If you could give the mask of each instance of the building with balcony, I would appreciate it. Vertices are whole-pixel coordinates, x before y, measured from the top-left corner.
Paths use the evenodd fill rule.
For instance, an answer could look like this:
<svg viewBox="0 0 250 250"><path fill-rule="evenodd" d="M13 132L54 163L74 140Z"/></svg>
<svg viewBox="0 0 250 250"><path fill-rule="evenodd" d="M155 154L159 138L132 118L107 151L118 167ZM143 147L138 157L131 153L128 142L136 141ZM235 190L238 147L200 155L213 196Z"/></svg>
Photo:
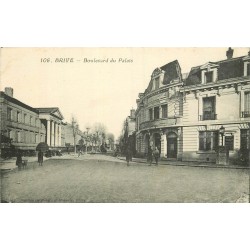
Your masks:
<svg viewBox="0 0 250 250"><path fill-rule="evenodd" d="M241 152L245 152L249 151L250 98L250 52L245 56L233 58L233 51L230 47L226 54L228 59L216 62L210 62L192 68L180 91L183 97L183 119L182 123L183 141L183 152L182 159L191 161L195 160L199 161L216 162L216 152L219 146L225 146L229 151L229 160L232 162L238 162ZM226 131L222 134L218 133L221 127Z"/></svg>
<svg viewBox="0 0 250 250"><path fill-rule="evenodd" d="M154 70L147 88L144 92L139 94L139 99L137 99L137 107L135 115L136 117L136 149L138 154L147 154L150 145L159 149L161 157L171 158L172 159L181 158L182 152L182 129L181 124L183 112L182 107L183 107L182 103L183 99L180 90L183 84L181 70L180 66L177 60L176 60Z"/></svg>
<svg viewBox="0 0 250 250"><path fill-rule="evenodd" d="M175 159L189 161L216 162L216 159L219 146L225 146L229 153L229 162L234 163L243 158L248 158L249 151L250 123L250 52L245 56L233 58L233 51L230 47L226 53L226 59L215 62L208 62L202 65L193 67L188 74L182 74L178 61L174 61L154 70L151 76L150 82L144 93L140 93L137 100L136 119L136 148L138 153L146 154L150 145L158 147L162 158Z"/></svg>
<svg viewBox="0 0 250 250"><path fill-rule="evenodd" d="M8 138L10 143L5 143L1 141L1 156L4 151L8 151L11 147L15 149L19 149L25 151L34 151L38 143L43 142L47 142L47 143L51 149L57 149L63 146L62 141L63 136L61 132L61 127L63 116L58 108L34 108L18 100L13 97L13 88L5 88L5 91L0 91L0 112L1 138Z"/></svg>

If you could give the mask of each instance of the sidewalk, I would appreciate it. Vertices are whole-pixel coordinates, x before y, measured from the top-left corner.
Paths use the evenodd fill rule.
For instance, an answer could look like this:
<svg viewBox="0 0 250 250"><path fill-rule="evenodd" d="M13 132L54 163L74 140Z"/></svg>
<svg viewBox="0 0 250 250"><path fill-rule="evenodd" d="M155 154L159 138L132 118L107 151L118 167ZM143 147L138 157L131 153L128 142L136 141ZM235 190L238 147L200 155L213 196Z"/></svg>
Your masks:
<svg viewBox="0 0 250 250"><path fill-rule="evenodd" d="M3 171L12 170L17 168L16 163L16 157L12 157L12 158L4 160L0 160L0 168L1 172L3 169ZM22 160L28 160L27 164L29 165L29 163L33 162L37 162L38 160L36 156L32 157L22 157ZM44 157L44 161L48 160L49 158Z"/></svg>
<svg viewBox="0 0 250 250"><path fill-rule="evenodd" d="M215 163L198 162L186 161L168 160L166 160L162 159L158 161L158 165L165 165L180 166L199 167L218 168L237 169L249 169L249 167L248 166L236 165L219 165ZM132 162L148 164L147 161L147 159L143 158L132 158ZM121 160L126 161L126 158L124 157L116 157ZM153 160L152 165L155 165L155 161L154 162Z"/></svg>

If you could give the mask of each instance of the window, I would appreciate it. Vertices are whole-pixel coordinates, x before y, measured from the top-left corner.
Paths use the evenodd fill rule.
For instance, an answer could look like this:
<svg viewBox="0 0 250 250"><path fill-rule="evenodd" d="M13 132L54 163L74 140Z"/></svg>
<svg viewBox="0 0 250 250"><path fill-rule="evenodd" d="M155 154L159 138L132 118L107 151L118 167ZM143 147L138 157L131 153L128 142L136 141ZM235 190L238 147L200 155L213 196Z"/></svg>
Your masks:
<svg viewBox="0 0 250 250"><path fill-rule="evenodd" d="M168 116L168 106L166 105L162 105L162 118L167 118Z"/></svg>
<svg viewBox="0 0 250 250"><path fill-rule="evenodd" d="M42 133L40 136L40 142L44 142Z"/></svg>
<svg viewBox="0 0 250 250"><path fill-rule="evenodd" d="M203 131L199 132L199 150L204 151L215 150L217 148L218 144L218 131Z"/></svg>
<svg viewBox="0 0 250 250"><path fill-rule="evenodd" d="M17 131L17 142L21 142L21 132L19 131Z"/></svg>
<svg viewBox="0 0 250 250"><path fill-rule="evenodd" d="M14 134L12 130L9 130L9 138L13 140L11 141L15 141Z"/></svg>
<svg viewBox="0 0 250 250"><path fill-rule="evenodd" d="M21 112L17 111L17 122L21 122Z"/></svg>
<svg viewBox="0 0 250 250"><path fill-rule="evenodd" d="M213 97L207 97L203 98L203 115L201 120L214 120L216 119L215 108L215 104L216 100L214 95Z"/></svg>
<svg viewBox="0 0 250 250"><path fill-rule="evenodd" d="M154 120L159 119L159 107L155 107L154 110L154 119L156 119Z"/></svg>
<svg viewBox="0 0 250 250"><path fill-rule="evenodd" d="M241 136L240 134L241 138L240 145L241 149L245 150L248 149L249 149L249 130L247 129L241 129L243 130L239 130L241 131Z"/></svg>
<svg viewBox="0 0 250 250"><path fill-rule="evenodd" d="M153 120L153 113L152 109L149 109L149 120Z"/></svg>
<svg viewBox="0 0 250 250"><path fill-rule="evenodd" d="M250 117L250 92L245 92L244 99L244 106L243 117Z"/></svg>
<svg viewBox="0 0 250 250"><path fill-rule="evenodd" d="M250 63L248 63L247 66L247 76L249 76L250 74Z"/></svg>
<svg viewBox="0 0 250 250"><path fill-rule="evenodd" d="M33 125L33 117L31 115L30 120L30 125Z"/></svg>
<svg viewBox="0 0 250 250"><path fill-rule="evenodd" d="M27 123L27 114L24 114L23 117L23 123Z"/></svg>
<svg viewBox="0 0 250 250"><path fill-rule="evenodd" d="M234 136L233 135L231 136L225 136L225 145L228 150L234 150Z"/></svg>
<svg viewBox="0 0 250 250"><path fill-rule="evenodd" d="M159 89L159 77L158 77L156 78L155 79L155 89Z"/></svg>
<svg viewBox="0 0 250 250"><path fill-rule="evenodd" d="M39 138L37 133L35 136L35 143L38 143L39 141L38 142Z"/></svg>
<svg viewBox="0 0 250 250"><path fill-rule="evenodd" d="M12 120L13 112L11 108L7 108L7 120L11 121Z"/></svg>
<svg viewBox="0 0 250 250"><path fill-rule="evenodd" d="M209 71L211 72L206 72L205 75L205 83L209 83L213 82L213 71Z"/></svg>

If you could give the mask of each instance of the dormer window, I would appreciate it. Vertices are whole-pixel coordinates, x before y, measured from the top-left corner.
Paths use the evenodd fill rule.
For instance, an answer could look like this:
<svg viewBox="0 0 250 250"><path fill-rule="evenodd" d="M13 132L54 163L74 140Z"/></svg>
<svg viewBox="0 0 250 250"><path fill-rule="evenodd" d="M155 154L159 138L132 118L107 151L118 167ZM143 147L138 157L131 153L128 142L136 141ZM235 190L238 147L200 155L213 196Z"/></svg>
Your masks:
<svg viewBox="0 0 250 250"><path fill-rule="evenodd" d="M218 77L218 69L219 65L214 63L209 62L200 67L201 71L201 76L203 85L204 84L209 83L216 82Z"/></svg>
<svg viewBox="0 0 250 250"><path fill-rule="evenodd" d="M155 80L155 90L159 89L159 82L160 80L158 76L157 78L155 78L154 82Z"/></svg>
<svg viewBox="0 0 250 250"><path fill-rule="evenodd" d="M213 71L209 71L211 72L206 72L205 75L205 83L209 83L213 82Z"/></svg>

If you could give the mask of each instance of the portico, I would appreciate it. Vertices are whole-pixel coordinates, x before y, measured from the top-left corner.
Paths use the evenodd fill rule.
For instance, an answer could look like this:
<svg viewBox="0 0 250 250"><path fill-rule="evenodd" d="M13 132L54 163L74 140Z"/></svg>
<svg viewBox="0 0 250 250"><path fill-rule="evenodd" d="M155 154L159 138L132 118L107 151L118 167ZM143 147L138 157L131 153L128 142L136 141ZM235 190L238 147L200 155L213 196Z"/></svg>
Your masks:
<svg viewBox="0 0 250 250"><path fill-rule="evenodd" d="M59 109L59 108L54 107L56 108L38 108L39 112L39 117L43 122L45 124L46 130L46 143L47 143L49 147L53 148L65 146L61 144L62 129L61 129L63 117Z"/></svg>

